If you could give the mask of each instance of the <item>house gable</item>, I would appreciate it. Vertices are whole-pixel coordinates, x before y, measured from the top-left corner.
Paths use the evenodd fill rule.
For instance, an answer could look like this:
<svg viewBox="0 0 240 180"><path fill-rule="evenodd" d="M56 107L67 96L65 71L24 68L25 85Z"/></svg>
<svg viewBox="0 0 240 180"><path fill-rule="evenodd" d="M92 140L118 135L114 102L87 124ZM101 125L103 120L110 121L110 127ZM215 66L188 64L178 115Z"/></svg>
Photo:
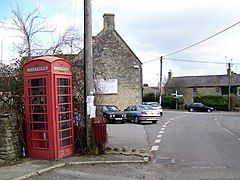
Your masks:
<svg viewBox="0 0 240 180"><path fill-rule="evenodd" d="M118 92L116 94L100 95L101 102L95 102L98 104L114 104L120 107L121 110L132 104L137 104L142 102L142 73L141 62L117 32L115 29L114 18L114 14L104 14L104 28L97 36L93 37L93 57L94 79L117 79ZM84 57L84 51L82 50L79 55L82 60Z"/></svg>

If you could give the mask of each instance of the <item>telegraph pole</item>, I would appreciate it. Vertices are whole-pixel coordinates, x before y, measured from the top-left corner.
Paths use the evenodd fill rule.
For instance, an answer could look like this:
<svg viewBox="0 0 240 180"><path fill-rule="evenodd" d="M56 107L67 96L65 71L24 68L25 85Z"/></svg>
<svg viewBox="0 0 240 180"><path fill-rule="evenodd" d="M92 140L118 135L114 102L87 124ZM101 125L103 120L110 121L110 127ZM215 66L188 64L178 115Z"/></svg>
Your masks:
<svg viewBox="0 0 240 180"><path fill-rule="evenodd" d="M93 139L92 130L93 132L92 123L92 119L90 118L90 114L86 113L88 112L88 105L87 98L93 94L93 63L92 44L92 9L91 0L84 0L84 83L85 89L84 87L85 95L85 99L84 97L85 103L84 102L85 107L85 111L86 129L86 135L87 149L89 152L93 150Z"/></svg>
<svg viewBox="0 0 240 180"><path fill-rule="evenodd" d="M231 65L232 64L228 63L228 72L227 70L228 74L228 111L230 111L231 107L230 108L231 105L231 101L230 103L231 99L230 101L231 97L230 99L231 89Z"/></svg>
<svg viewBox="0 0 240 180"><path fill-rule="evenodd" d="M160 76L159 89L159 103L161 106L162 98L162 61L163 57L161 55L160 60Z"/></svg>

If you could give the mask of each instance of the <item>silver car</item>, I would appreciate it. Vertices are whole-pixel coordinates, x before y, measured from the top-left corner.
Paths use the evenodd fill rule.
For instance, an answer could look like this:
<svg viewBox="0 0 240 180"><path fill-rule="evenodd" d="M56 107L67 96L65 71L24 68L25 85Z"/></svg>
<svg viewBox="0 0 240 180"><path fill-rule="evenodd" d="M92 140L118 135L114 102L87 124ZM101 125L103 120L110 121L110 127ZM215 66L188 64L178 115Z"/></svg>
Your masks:
<svg viewBox="0 0 240 180"><path fill-rule="evenodd" d="M135 105L127 107L124 111L127 117L127 121L133 122L136 123L140 123L144 121L150 121L155 124L159 120L161 116L159 111L157 111L149 105Z"/></svg>
<svg viewBox="0 0 240 180"><path fill-rule="evenodd" d="M153 107L153 109L159 110L160 111L160 115L163 116L163 111L161 105L157 102L143 102L144 105L149 105Z"/></svg>

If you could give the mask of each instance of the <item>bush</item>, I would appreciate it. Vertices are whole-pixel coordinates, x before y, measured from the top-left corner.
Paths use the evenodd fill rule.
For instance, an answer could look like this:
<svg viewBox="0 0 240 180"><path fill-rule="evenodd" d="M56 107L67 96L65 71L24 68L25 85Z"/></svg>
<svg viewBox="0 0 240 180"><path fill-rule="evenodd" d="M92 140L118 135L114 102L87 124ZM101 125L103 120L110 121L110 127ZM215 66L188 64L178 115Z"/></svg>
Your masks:
<svg viewBox="0 0 240 180"><path fill-rule="evenodd" d="M213 107L216 110L228 110L228 98L227 96L215 95L199 95L194 97L194 102L196 102L203 103L204 105Z"/></svg>
<svg viewBox="0 0 240 180"><path fill-rule="evenodd" d="M162 107L166 108L175 109L176 107L176 98L173 96L164 96L162 99ZM181 96L178 100L178 107L183 107L183 103L184 101L182 97Z"/></svg>
<svg viewBox="0 0 240 180"><path fill-rule="evenodd" d="M145 94L143 97L143 102L153 102L158 101L154 93L147 93L149 94Z"/></svg>

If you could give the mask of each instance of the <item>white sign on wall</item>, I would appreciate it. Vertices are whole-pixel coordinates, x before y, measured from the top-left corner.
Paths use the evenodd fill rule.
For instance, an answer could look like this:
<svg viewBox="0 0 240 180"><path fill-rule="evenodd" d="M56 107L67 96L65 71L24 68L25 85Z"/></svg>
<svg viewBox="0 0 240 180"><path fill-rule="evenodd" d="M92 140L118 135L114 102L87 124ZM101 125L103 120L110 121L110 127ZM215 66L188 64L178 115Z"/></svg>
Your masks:
<svg viewBox="0 0 240 180"><path fill-rule="evenodd" d="M98 94L117 94L118 92L118 80L116 79L96 79L94 80L95 84L95 92Z"/></svg>

